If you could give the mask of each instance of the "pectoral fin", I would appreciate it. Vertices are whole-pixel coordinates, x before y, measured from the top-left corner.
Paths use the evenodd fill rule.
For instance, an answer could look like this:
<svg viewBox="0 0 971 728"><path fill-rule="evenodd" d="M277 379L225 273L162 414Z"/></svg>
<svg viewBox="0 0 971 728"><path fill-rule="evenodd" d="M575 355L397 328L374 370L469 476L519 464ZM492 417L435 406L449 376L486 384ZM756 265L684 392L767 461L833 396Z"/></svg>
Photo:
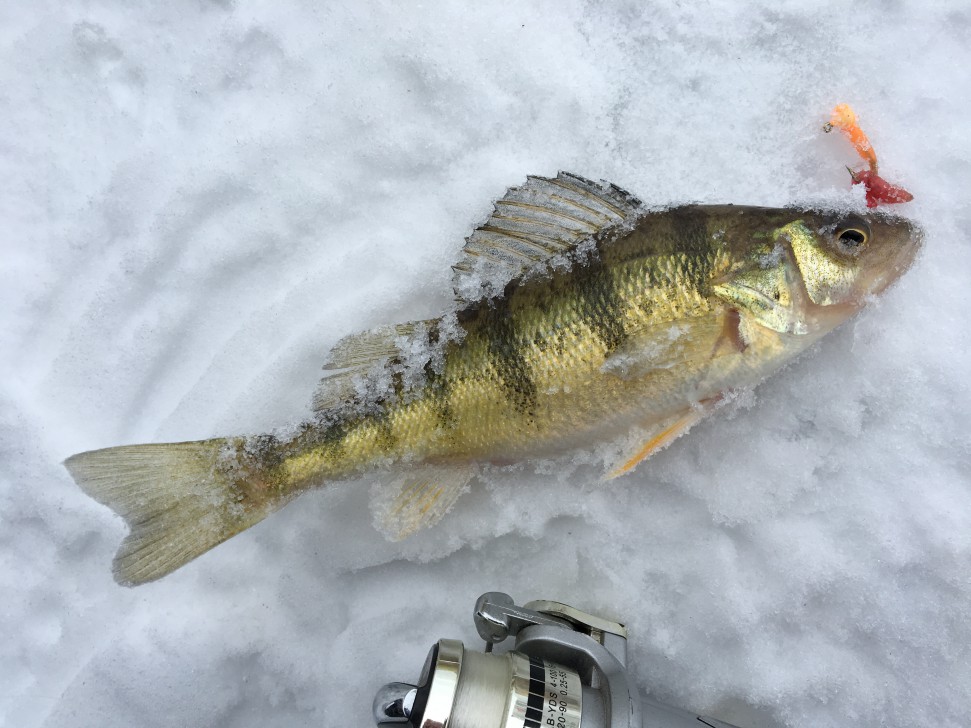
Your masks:
<svg viewBox="0 0 971 728"><path fill-rule="evenodd" d="M425 465L393 478L376 488L372 504L375 526L391 540L401 540L424 528L435 524L447 513L465 490L474 473L474 467L467 465L443 466Z"/></svg>
<svg viewBox="0 0 971 728"><path fill-rule="evenodd" d="M718 351L719 341L725 337L728 326L723 315L718 312L697 319L675 323L666 322L644 327L607 357L601 368L603 372L625 379L637 378L658 370L673 370L699 362L708 362Z"/></svg>
<svg viewBox="0 0 971 728"><path fill-rule="evenodd" d="M730 353L744 353L749 345L741 329L741 316L738 310L730 307L725 313L723 327L712 351L712 358L716 357L723 351Z"/></svg>
<svg viewBox="0 0 971 728"><path fill-rule="evenodd" d="M658 424L652 431L651 436L640 446L624 455L617 464L604 476L604 480L611 480L632 470L641 462L660 450L666 447L713 411L717 403L721 400L721 395L689 407Z"/></svg>

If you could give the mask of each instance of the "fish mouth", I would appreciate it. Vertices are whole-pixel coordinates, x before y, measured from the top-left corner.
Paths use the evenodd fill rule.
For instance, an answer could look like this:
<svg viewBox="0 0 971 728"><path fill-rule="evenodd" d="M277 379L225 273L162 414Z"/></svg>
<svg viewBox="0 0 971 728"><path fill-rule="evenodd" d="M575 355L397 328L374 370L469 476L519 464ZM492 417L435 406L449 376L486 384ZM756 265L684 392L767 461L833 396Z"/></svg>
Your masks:
<svg viewBox="0 0 971 728"><path fill-rule="evenodd" d="M909 270L915 261L923 245L924 232L917 224L902 218L885 221L886 226L892 229L890 237L895 239L888 243L891 247L892 252L884 265L880 267L866 288L866 297L878 295L884 292Z"/></svg>

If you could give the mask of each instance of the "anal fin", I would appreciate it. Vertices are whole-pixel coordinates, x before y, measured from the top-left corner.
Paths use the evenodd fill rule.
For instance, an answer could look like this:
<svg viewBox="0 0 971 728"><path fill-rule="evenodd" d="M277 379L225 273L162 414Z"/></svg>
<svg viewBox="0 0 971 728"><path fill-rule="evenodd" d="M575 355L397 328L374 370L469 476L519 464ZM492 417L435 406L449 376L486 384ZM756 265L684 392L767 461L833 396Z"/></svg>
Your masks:
<svg viewBox="0 0 971 728"><path fill-rule="evenodd" d="M474 467L470 465L443 466L439 465L425 465L398 475L375 488L372 504L375 526L391 540L401 540L424 528L434 525L447 513L466 489L475 472Z"/></svg>
<svg viewBox="0 0 971 728"><path fill-rule="evenodd" d="M604 480L611 480L632 470L641 462L660 450L665 448L712 412L723 396L719 395L688 407L658 424L660 429L655 429L651 437L639 447L622 457L620 462L616 465L604 476Z"/></svg>

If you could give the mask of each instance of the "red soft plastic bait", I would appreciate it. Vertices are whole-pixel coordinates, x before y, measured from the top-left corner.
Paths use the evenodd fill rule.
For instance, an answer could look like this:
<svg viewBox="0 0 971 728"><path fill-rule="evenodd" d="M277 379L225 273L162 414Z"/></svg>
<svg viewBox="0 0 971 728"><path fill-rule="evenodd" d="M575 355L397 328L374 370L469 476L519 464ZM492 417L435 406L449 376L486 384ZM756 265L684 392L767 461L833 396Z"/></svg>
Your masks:
<svg viewBox="0 0 971 728"><path fill-rule="evenodd" d="M866 170L855 172L848 168L853 184L864 184L866 192L866 203L868 208L874 208L882 204L894 204L908 202L913 199L913 195L904 189L888 182L872 171Z"/></svg>

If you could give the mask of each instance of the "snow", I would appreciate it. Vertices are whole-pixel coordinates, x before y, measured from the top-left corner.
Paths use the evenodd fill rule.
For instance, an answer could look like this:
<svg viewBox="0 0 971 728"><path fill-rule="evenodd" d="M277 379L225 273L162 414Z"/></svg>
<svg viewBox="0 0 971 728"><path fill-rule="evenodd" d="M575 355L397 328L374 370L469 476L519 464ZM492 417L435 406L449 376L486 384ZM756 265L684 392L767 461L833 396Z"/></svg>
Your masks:
<svg viewBox="0 0 971 728"><path fill-rule="evenodd" d="M416 679L427 648L441 636L478 644L469 612L482 591L560 600L628 623L636 684L659 699L747 726L964 725L971 702L971 487L968 204L971 9L950 2L797 2L271 3L189 0L154 4L38 2L0 8L0 166L5 184L0 199L0 724L13 726L369 726L371 696L385 681ZM124 443L271 431L304 418L327 350L342 336L380 324L435 316L448 306L451 271L463 239L508 186L562 169L614 181L649 203L862 204L862 189L848 189L844 164L856 161L848 142L819 129L836 102L853 104L880 157L882 174L915 194L901 210L925 227L925 251L913 270L876 305L752 394L724 409L629 476L602 485L596 455L488 472L438 527L396 545L372 529L367 482L313 493L162 581L129 591L112 582L109 563L126 530L121 520L79 492L59 462L74 452Z"/></svg>

